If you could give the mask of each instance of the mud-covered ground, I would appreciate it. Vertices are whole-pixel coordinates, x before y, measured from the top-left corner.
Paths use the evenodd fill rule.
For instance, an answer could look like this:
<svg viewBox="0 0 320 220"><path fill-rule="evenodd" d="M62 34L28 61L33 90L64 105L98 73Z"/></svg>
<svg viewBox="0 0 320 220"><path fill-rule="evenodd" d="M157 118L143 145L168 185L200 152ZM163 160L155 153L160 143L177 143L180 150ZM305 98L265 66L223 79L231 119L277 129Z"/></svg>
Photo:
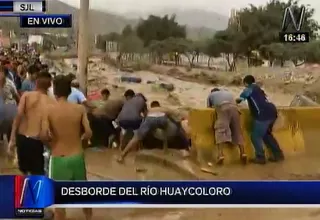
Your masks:
<svg viewBox="0 0 320 220"><path fill-rule="evenodd" d="M196 218L203 220L219 219L224 220L232 220L236 219L245 220L257 220L255 219L270 220L278 219L287 220L315 220L320 218L320 210L307 208L303 209L278 209L274 208L258 209L200 209L111 209L101 208L99 209L94 209L94 220L178 220L192 220ZM88 150L86 154L87 168L89 180L123 179L124 180L168 180L166 179L178 180L185 179L185 176L157 164L146 163L142 164L148 169L145 173L137 173L135 169L136 165L133 160L133 155L130 156L124 165L120 165L114 161L114 156L118 153L115 149L103 152L99 152ZM253 165L243 167L239 166L235 166L216 168L218 176L201 176L210 179L249 180L279 180L320 179L319 161L312 157L306 157L304 158L299 158L299 163L295 160L289 160L281 164L269 164L265 166ZM3 146L0 152L0 168L1 174L15 174L20 173L6 159ZM69 219L75 220L82 219L81 209L70 209L68 212Z"/></svg>
<svg viewBox="0 0 320 220"><path fill-rule="evenodd" d="M97 91L103 88L107 88L111 90L114 95L119 95L128 88L134 89L135 91L144 93L149 101L156 100L160 101L164 105L176 108L201 108L206 106L206 99L210 91L214 87L220 87L225 88L233 92L236 98L240 94L243 88L241 84L241 75L237 75L233 73L219 73L195 69L189 72L183 68L176 68L161 66L154 66L147 71L136 71L132 73L125 71L121 71L113 67L102 62L98 59L93 59L89 66L89 91ZM258 76L259 83L262 83L270 99L278 106L288 106L292 100L294 96L298 91L297 89L292 89L292 92L286 91L280 85L274 86L266 79L262 80ZM71 60L66 60L63 62L57 62L59 67L64 73L74 71L69 67L77 61ZM120 81L121 76L137 77L142 79L142 83L129 83ZM173 91L169 91L160 87L160 83L171 84L175 87ZM280 80L284 86L284 80Z"/></svg>

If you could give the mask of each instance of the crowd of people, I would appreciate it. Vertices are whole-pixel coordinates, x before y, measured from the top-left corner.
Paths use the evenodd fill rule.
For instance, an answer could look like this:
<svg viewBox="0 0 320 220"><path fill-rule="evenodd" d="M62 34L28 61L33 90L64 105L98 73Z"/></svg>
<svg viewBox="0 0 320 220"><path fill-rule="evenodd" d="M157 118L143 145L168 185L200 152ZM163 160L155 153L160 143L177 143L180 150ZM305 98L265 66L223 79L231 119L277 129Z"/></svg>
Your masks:
<svg viewBox="0 0 320 220"><path fill-rule="evenodd" d="M123 150L117 161L122 163L128 152L144 141L149 133L158 129L163 131L161 137L165 143L179 136L183 144L183 149L188 150L190 145L187 135L174 114L168 109L161 107L159 101L153 101L148 112L147 101L143 94L137 94L132 90L127 90L122 97L112 97L108 89L103 89L101 93L104 103L99 107L92 105L81 91L74 74L62 75L50 73L47 65L41 63L37 56L30 59L20 54L2 54L0 58L1 62L0 69L0 135L8 137L8 155L16 154L19 169L23 175L47 175L54 180L86 180L86 169L83 148L86 144L93 145L111 146L115 142ZM66 214L64 209L56 209L54 219L65 219ZM129 143L124 142L124 138L128 132L133 132L133 137ZM91 209L83 209L87 220L93 215ZM50 157L46 162L46 155Z"/></svg>
<svg viewBox="0 0 320 220"><path fill-rule="evenodd" d="M127 154L131 151L144 145L145 141L151 136L160 140L164 149L168 148L170 141L179 140L180 149L188 152L191 144L188 132L188 128L185 124L186 119L170 109L163 107L159 101L155 100L150 102L150 107L147 106L147 100L145 96L130 89L121 96L113 96L107 88L100 91L104 103L100 106L92 105L81 91L74 74L58 75L49 72L48 65L41 63L38 56L30 58L26 54L17 53L13 54L0 54L0 131L1 137L6 136L9 142L8 147L8 154L16 153L20 171L25 175L46 175L55 180L87 180L84 153L83 149L87 144L110 147L116 144L122 150L116 161L123 163ZM217 88L213 89L208 98L208 106L216 109L217 119L214 125L215 143L218 149L217 163L222 164L224 160L223 149L225 144L232 143L239 146L240 158L243 163L247 163L247 156L244 149L244 141L240 123L240 113L237 103L247 100L253 120L251 139L257 156L252 162L260 164L266 164L265 153L263 149L263 141L272 152L272 156L269 160L275 162L281 161L285 158L278 143L272 134L272 128L277 116L277 109L268 99L263 90L256 84L253 76L249 75L244 78L245 89L237 100L229 91ZM65 210L57 209L54 214L55 219L64 220L66 215ZM92 213L91 209L84 209L85 219L91 219ZM133 137L126 143L125 136L131 132ZM50 161L45 161L47 155Z"/></svg>

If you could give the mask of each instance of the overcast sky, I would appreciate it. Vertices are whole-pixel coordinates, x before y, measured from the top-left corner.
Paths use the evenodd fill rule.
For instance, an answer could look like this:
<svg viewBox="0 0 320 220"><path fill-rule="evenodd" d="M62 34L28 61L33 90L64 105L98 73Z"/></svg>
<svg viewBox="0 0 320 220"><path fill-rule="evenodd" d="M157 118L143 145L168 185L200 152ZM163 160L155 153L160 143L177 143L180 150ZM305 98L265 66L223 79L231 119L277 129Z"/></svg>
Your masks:
<svg viewBox="0 0 320 220"><path fill-rule="evenodd" d="M250 3L257 5L266 3L266 0L224 0L188 0L190 1L182 0L90 0L90 4L92 8L96 9L105 10L123 13L129 11L140 11L144 10L149 11L156 7L176 7L180 9L191 9L189 8L208 10L214 11L218 13L223 14L228 16L232 8L239 8L247 6ZM303 4L309 4L316 9L316 19L320 22L320 0L299 0ZM79 6L80 0L64 0L62 1L74 6Z"/></svg>

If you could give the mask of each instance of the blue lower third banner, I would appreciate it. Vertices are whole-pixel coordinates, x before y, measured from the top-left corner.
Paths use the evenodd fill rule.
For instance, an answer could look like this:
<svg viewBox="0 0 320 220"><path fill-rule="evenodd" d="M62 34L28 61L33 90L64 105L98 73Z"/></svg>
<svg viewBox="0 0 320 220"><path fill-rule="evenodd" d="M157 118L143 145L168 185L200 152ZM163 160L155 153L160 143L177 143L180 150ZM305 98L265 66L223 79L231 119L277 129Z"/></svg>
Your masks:
<svg viewBox="0 0 320 220"><path fill-rule="evenodd" d="M124 207L128 208L133 207L138 208L193 207L197 208L216 207L285 207L320 207L320 181L83 181L61 182L52 180L42 176L0 176L0 218L12 218L16 217L33 218L42 218L44 213L44 208L51 206L58 207Z"/></svg>
<svg viewBox="0 0 320 220"><path fill-rule="evenodd" d="M72 15L70 14L50 14L44 15L46 14L42 15L21 15L20 18L20 27L23 28L68 28L72 27Z"/></svg>

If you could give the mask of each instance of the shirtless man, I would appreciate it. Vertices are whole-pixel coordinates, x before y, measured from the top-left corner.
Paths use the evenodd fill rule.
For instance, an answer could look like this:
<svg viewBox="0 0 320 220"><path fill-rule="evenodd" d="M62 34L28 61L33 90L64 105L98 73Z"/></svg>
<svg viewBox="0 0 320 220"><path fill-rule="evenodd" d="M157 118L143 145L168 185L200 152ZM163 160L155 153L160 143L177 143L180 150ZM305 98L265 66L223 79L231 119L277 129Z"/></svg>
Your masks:
<svg viewBox="0 0 320 220"><path fill-rule="evenodd" d="M51 153L49 169L49 177L55 180L87 180L84 154L82 146L82 141L91 139L92 133L86 113L85 107L74 103L70 103L67 99L71 92L71 84L67 77L63 76L54 78L54 93L57 99L57 103L47 109L47 115L42 122L42 131L41 133L43 138L47 138L47 140L51 149ZM65 209L56 209L54 217L57 220L64 220L66 217L66 213ZM87 209L83 209L86 220L92 219L92 209L85 208Z"/></svg>
<svg viewBox="0 0 320 220"><path fill-rule="evenodd" d="M31 92L27 92L23 94L19 102L17 115L13 123L11 136L8 149L10 153L14 145L16 144L19 169L25 175L29 174L34 175L45 175L44 166L44 147L42 142L40 139L41 127L42 113L45 112L45 108L55 102L54 100L47 96L47 91L51 84L51 75L48 73L42 73L37 76L36 84L36 90Z"/></svg>

